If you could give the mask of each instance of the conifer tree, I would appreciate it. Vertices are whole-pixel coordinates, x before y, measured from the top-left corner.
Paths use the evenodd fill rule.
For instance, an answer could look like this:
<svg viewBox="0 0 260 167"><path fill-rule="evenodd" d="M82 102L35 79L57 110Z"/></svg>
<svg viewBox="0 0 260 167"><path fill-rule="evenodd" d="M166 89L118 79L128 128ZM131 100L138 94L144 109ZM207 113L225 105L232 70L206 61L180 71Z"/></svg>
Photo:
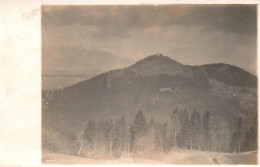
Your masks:
<svg viewBox="0 0 260 167"><path fill-rule="evenodd" d="M247 131L245 135L245 139L243 145L243 151L253 151L257 150L257 127L252 125L251 126Z"/></svg>
<svg viewBox="0 0 260 167"><path fill-rule="evenodd" d="M199 149L200 145L199 144L200 141L199 141L201 129L201 120L199 112L196 111L198 110L194 110L191 116L191 122L190 120L191 124L191 149Z"/></svg>
<svg viewBox="0 0 260 167"><path fill-rule="evenodd" d="M121 155L121 146L122 136L121 138L122 133L121 128L120 121L121 120L117 119L114 126L113 135L114 136L113 139L112 150L116 157L122 156Z"/></svg>
<svg viewBox="0 0 260 167"><path fill-rule="evenodd" d="M162 124L161 126L159 122L158 124L155 125L155 129L154 142L154 146L155 146L154 150L158 152L160 152L163 148L163 146L162 135L163 137L162 132Z"/></svg>
<svg viewBox="0 0 260 167"><path fill-rule="evenodd" d="M105 121L104 125L104 129L102 130L104 130L103 135L104 133L104 143L105 149L109 154L111 158L112 154L112 150L113 134L113 124L112 120L108 121Z"/></svg>
<svg viewBox="0 0 260 167"><path fill-rule="evenodd" d="M211 150L210 149L210 114L208 110L204 113L203 118L203 131L204 143L203 141L204 149L207 151Z"/></svg>
<svg viewBox="0 0 260 167"><path fill-rule="evenodd" d="M166 131L168 131L168 127L166 123L165 122L162 128L162 143L163 151L166 152L170 150L170 148L169 135L167 134L170 134Z"/></svg>
<svg viewBox="0 0 260 167"><path fill-rule="evenodd" d="M95 149L96 132L97 128L96 130L96 124L94 120L90 120L89 122L88 120L87 126L84 131L83 139L84 137L84 139L87 143L88 149L93 150Z"/></svg>
<svg viewBox="0 0 260 167"><path fill-rule="evenodd" d="M189 118L188 114L186 110L182 111L181 111L179 115L180 115L181 127L181 131L178 137L178 146L184 149L187 149L189 145L190 142L189 141L190 136L189 133L190 128L189 127Z"/></svg>
<svg viewBox="0 0 260 167"><path fill-rule="evenodd" d="M97 136L98 134L99 151L100 149L102 156L104 152L104 123L102 119L99 123L98 127L98 131Z"/></svg>
<svg viewBox="0 0 260 167"><path fill-rule="evenodd" d="M127 133L128 133L127 125L126 121L124 117L121 117L119 122L120 130L120 137L121 149L125 154L127 151L128 135Z"/></svg>
<svg viewBox="0 0 260 167"><path fill-rule="evenodd" d="M172 135L170 136L174 137L172 139L173 146L177 147L177 138L179 134L179 133L181 130L181 122L178 112L177 107L172 113L171 117L172 123Z"/></svg>
<svg viewBox="0 0 260 167"><path fill-rule="evenodd" d="M241 145L242 133L242 119L240 116L239 118L235 123L235 131L232 136L230 144L231 151L236 151L236 152L240 153L241 149Z"/></svg>
<svg viewBox="0 0 260 167"><path fill-rule="evenodd" d="M136 116L134 121L133 124L130 129L131 137L131 150L133 151L137 149L136 145L139 139L146 134L147 127L147 123L144 116L142 111L139 111Z"/></svg>

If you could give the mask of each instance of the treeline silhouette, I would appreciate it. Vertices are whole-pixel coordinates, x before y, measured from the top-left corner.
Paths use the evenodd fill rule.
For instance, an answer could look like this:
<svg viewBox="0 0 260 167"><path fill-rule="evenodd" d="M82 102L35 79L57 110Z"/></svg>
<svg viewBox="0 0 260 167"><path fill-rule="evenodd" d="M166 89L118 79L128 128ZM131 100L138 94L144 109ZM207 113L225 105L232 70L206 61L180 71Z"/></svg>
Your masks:
<svg viewBox="0 0 260 167"><path fill-rule="evenodd" d="M134 156L146 158L152 158L152 155L159 153L167 153L173 150L194 150L209 151L232 152L252 151L257 149L257 127L256 118L252 120L256 121L248 129L243 124L243 120L240 116L239 118L232 127L221 126L217 128L211 125L213 123L210 112L206 111L202 116L198 111L194 110L189 114L186 110L180 111L176 108L169 116L171 121L162 122L158 122L152 118L148 121L147 121L143 112L139 111L133 121L128 121L123 117L116 119L94 121L96 120L90 120L86 123L86 127L80 131L81 133L67 135L66 137L60 136L56 133L43 133L43 148L52 152L77 155L90 158L111 157L125 157ZM227 139L224 133L231 133L231 138Z"/></svg>

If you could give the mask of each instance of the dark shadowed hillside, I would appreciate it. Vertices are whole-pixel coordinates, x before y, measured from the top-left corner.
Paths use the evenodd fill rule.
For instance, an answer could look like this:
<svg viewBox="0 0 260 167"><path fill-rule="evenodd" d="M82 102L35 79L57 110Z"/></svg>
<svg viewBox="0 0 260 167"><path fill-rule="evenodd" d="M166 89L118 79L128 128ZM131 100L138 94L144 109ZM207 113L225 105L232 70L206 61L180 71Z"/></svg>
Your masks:
<svg viewBox="0 0 260 167"><path fill-rule="evenodd" d="M233 137L233 132L236 128L235 124L240 117L243 121L243 138L245 138L245 134L251 126L256 126L252 120L256 115L257 98L256 77L237 67L221 64L216 64L192 67L183 65L167 57L160 55L154 55L141 60L127 68L107 72L63 89L48 91L43 91L43 129L57 132L65 136L69 134L77 134L85 128L88 121L93 120L100 121L112 119L113 120L123 117L130 123L134 120L136 113L140 110L144 113L146 120L154 119L159 123L170 122L172 118L171 114L175 111L181 115L185 111L192 120L192 114L197 113L202 116L208 110L210 115L210 125L213 143L210 149L213 151L230 151L230 142Z"/></svg>
<svg viewBox="0 0 260 167"><path fill-rule="evenodd" d="M183 65L175 61L168 57L163 56L160 54L156 55L155 55L147 57L137 62L124 70L130 72L131 72L142 75L161 74L168 74L173 76L179 74L186 72L189 70L190 70L189 67Z"/></svg>
<svg viewBox="0 0 260 167"><path fill-rule="evenodd" d="M194 68L198 68L202 70L206 73L208 77L227 84L236 86L247 87L256 87L257 85L257 79L255 76L244 70L235 66L230 65L226 64L219 63L217 64L210 64L196 67Z"/></svg>

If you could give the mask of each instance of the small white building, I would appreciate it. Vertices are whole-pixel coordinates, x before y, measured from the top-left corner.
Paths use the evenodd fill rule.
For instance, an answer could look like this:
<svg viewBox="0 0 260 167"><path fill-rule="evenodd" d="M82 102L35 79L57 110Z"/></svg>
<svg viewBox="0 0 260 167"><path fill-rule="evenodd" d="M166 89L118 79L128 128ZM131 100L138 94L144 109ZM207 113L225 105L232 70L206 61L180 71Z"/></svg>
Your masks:
<svg viewBox="0 0 260 167"><path fill-rule="evenodd" d="M172 92L172 90L169 86L169 88L160 88L160 92Z"/></svg>

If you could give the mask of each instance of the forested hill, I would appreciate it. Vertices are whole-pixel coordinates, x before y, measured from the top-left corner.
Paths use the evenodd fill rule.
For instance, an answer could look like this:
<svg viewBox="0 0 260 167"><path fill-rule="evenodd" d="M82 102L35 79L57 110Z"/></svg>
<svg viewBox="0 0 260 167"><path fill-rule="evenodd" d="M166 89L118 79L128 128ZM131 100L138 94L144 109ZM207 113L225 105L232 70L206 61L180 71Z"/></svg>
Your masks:
<svg viewBox="0 0 260 167"><path fill-rule="evenodd" d="M205 72L209 78L212 78L221 82L227 83L227 84L235 86L248 87L257 87L257 79L255 76L244 70L235 66L230 65L221 63L217 63L219 64L211 64L199 66L196 68L198 68Z"/></svg>
<svg viewBox="0 0 260 167"><path fill-rule="evenodd" d="M194 66L183 65L167 57L160 55L154 55L143 59L125 69L120 69L107 72L69 87L63 89L46 91L42 92L43 120L43 131L45 134L44 141L54 140L52 135L54 132L59 134L64 141L71 135L79 136L80 132L84 134L82 138L89 142L103 138L101 137L89 138L89 134L94 133L93 129L105 124L111 129L105 129L116 133L116 128L121 127L119 123L125 124L125 133L129 136L125 139L131 152L138 144L136 140L155 144L152 150L175 147L216 151L225 151L250 150L255 149L256 136L257 94L257 78L240 68L225 64L216 64L192 67ZM142 130L149 131L153 128L154 135L158 137L155 141L147 141ZM247 140L254 144L248 146L242 145L236 143L242 143ZM106 137L112 143L120 141L118 139ZM112 146L105 149L111 153ZM46 149L51 145L43 145ZM125 145L119 148L126 149ZM184 143L179 142L187 140ZM100 142L105 145L109 144ZM170 140L169 144L166 140ZM167 143L170 145L162 145ZM94 146L88 149L93 149ZM100 132L103 131L101 127Z"/></svg>

